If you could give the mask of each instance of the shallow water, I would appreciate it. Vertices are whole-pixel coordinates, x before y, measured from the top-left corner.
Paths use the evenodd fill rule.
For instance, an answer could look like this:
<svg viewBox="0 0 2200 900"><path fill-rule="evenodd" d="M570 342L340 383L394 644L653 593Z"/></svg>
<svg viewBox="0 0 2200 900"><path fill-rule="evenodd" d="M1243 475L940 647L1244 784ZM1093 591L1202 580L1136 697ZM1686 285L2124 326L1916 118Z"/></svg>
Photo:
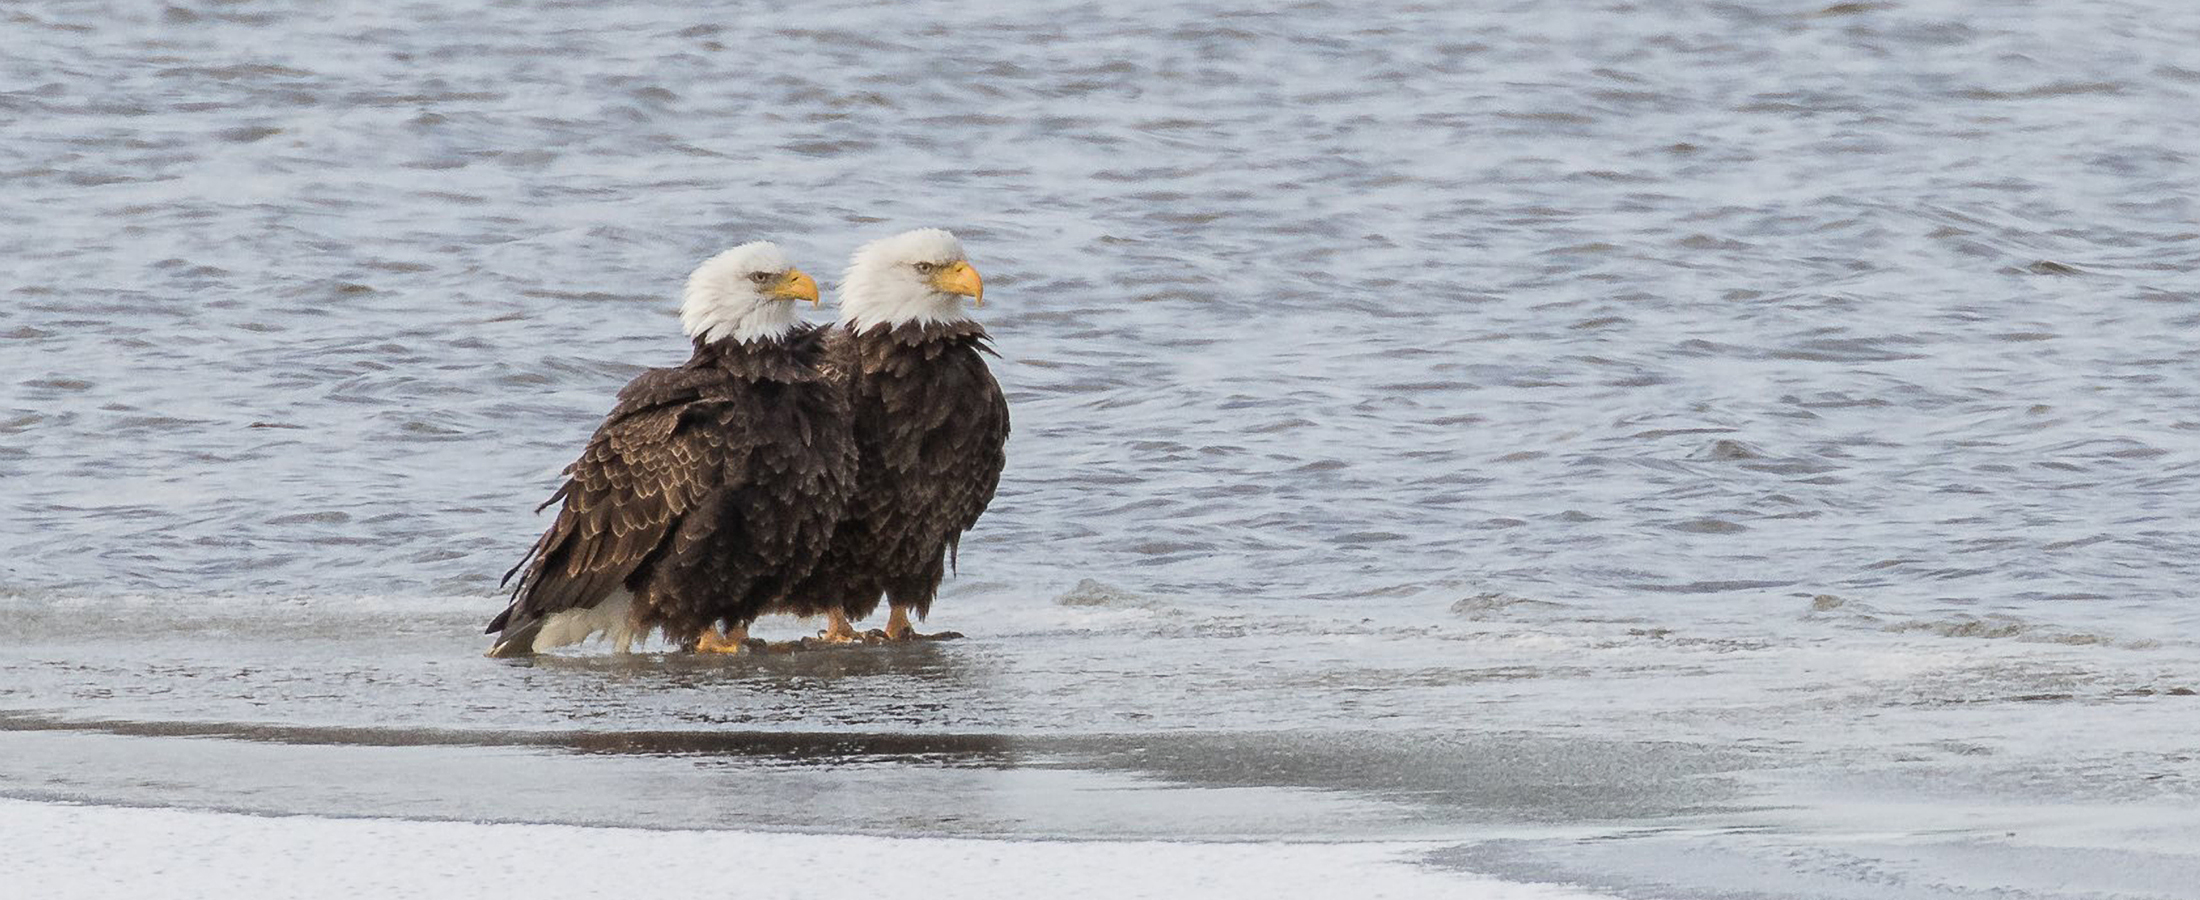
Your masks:
<svg viewBox="0 0 2200 900"><path fill-rule="evenodd" d="M586 755L576 734L869 735L899 750L632 744L601 777L671 793L721 758L805 801L747 813L776 828L1050 835L1490 836L1576 826L1765 858L1869 831L1841 803L1943 790L1946 809L2037 805L2080 825L2051 831L2072 852L2156 852L2195 826L2124 825L2086 809L2189 806L2200 771L2185 746L2200 717L2200 552L2200 286L2199 11L2179 2L1602 4L1561 14L1532 4L836 4L714 17L684 8L177 3L159 10L31 0L0 13L0 605L0 704L15 765L171 747L336 748L397 774ZM1016 423L1008 473L934 619L973 638L926 648L721 663L588 657L518 667L473 658L499 576L544 523L528 513L635 368L684 356L671 306L686 269L723 245L771 236L826 282L861 240L933 223L957 230L982 271ZM617 794L503 809L508 790L329 795L296 784L226 801L234 759L133 788L80 766L0 772L6 793L324 812L628 822ZM1828 897L1884 871L1918 891L2050 888L1934 878L1981 867L1954 854L1823 868ZM1485 845L1462 862L1643 891L1650 864L1617 850L1555 874L1544 856ZM769 762L778 752L933 799L876 808ZM1912 808L1891 831L2017 852L1993 813L1954 825ZM1775 891L1798 884L1709 864L1675 890ZM1009 813L923 813L972 789Z"/></svg>

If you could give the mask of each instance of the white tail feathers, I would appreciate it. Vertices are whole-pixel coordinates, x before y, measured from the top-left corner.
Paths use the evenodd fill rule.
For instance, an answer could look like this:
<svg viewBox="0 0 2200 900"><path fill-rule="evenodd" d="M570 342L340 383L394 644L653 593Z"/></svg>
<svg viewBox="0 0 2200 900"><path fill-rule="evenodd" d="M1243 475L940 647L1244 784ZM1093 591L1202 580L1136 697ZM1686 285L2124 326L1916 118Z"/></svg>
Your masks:
<svg viewBox="0 0 2200 900"><path fill-rule="evenodd" d="M643 634L634 627L632 613L633 593L622 589L614 592L593 607L568 610L547 616L531 644L536 651L583 642L599 633L604 633L620 653L628 653Z"/></svg>

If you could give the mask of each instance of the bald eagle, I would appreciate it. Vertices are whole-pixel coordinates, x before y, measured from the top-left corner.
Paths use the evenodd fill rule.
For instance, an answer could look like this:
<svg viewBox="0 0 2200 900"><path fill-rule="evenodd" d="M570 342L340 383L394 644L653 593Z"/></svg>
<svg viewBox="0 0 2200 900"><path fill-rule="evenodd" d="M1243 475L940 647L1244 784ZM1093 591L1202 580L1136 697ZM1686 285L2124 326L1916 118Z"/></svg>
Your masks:
<svg viewBox="0 0 2200 900"><path fill-rule="evenodd" d="M827 642L858 640L850 621L874 613L883 594L892 609L885 633L890 641L915 638L909 615L923 620L966 532L989 506L1004 465L1009 416L1004 394L981 356L992 352L986 331L961 306L965 295L982 306L982 281L952 233L923 228L876 241L856 251L843 279L840 320L827 337L826 372L847 389L860 457L856 488L822 563L784 609L802 615L828 614Z"/></svg>
<svg viewBox="0 0 2200 900"><path fill-rule="evenodd" d="M819 372L824 330L799 326L793 301L818 299L816 284L770 242L754 242L719 253L697 268L687 282L681 309L682 328L693 341L693 357L677 368L648 370L630 382L546 506L562 503L556 519L505 579L517 577L510 605L488 625L494 656L521 655L606 633L623 653L654 628L672 642L708 651L735 652L744 643L746 626L810 573L839 521L854 483L855 456L846 391Z"/></svg>

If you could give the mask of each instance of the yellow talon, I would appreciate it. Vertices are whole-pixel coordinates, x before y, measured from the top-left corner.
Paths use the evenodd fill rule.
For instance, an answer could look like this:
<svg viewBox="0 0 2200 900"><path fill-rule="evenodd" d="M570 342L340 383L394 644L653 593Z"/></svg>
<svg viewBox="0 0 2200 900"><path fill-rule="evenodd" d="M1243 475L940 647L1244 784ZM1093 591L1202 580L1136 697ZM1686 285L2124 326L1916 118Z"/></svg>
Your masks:
<svg viewBox="0 0 2200 900"><path fill-rule="evenodd" d="M883 632L885 640L892 642L953 640L964 637L960 632L944 631L928 634L916 632L906 607L896 605L891 608L890 618Z"/></svg>
<svg viewBox="0 0 2200 900"><path fill-rule="evenodd" d="M723 634L716 626L710 626L700 635L694 648L696 653L727 654L738 654L744 651L748 639L746 626L734 628Z"/></svg>
<svg viewBox="0 0 2200 900"><path fill-rule="evenodd" d="M827 627L819 636L819 641L836 644L861 642L861 638L844 613L834 611L829 613Z"/></svg>
<svg viewBox="0 0 2200 900"><path fill-rule="evenodd" d="M891 641L900 641L907 640L913 633L913 627L909 620L906 609L899 605L892 605L889 620L885 628L886 638Z"/></svg>

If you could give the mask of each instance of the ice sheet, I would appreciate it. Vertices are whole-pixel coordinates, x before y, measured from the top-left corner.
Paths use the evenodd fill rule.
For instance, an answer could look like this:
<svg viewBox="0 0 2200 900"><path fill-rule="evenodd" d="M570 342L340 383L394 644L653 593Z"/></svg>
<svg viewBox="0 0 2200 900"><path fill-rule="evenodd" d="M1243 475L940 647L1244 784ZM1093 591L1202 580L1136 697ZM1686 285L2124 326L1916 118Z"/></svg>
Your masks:
<svg viewBox="0 0 2200 900"><path fill-rule="evenodd" d="M0 801L0 882L16 897L140 900L144 898L352 898L679 896L876 900L955 898L1180 898L1184 897L1335 898L1467 898L1471 900L1589 900L1601 896L1554 886L1507 883L1415 865L1427 845L1395 843L1322 844L1017 841L894 838L302 817L268 817L168 809L140 809Z"/></svg>

